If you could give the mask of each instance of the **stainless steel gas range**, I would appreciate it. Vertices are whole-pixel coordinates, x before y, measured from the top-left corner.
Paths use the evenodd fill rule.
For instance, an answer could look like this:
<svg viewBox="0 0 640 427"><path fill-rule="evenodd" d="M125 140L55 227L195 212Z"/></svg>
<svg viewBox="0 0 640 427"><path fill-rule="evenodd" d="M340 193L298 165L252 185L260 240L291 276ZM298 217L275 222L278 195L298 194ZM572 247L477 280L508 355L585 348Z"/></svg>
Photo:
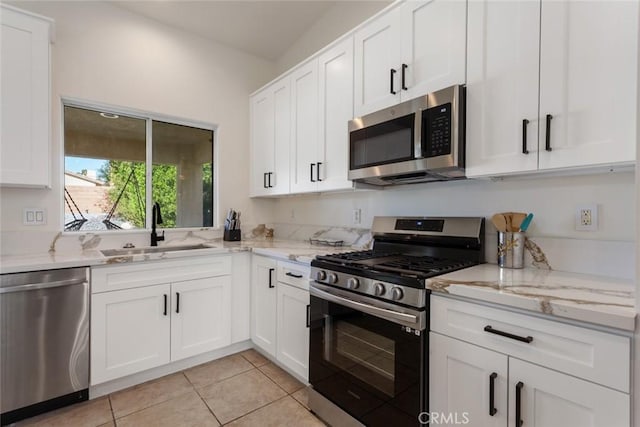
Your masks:
<svg viewBox="0 0 640 427"><path fill-rule="evenodd" d="M333 426L365 425L370 426L420 426L419 415L428 410L428 354L429 292L424 285L427 278L464 268L484 262L484 218L454 217L375 217L372 228L374 242L372 250L343 253L316 257L311 263L310 350L310 408L321 418Z"/></svg>

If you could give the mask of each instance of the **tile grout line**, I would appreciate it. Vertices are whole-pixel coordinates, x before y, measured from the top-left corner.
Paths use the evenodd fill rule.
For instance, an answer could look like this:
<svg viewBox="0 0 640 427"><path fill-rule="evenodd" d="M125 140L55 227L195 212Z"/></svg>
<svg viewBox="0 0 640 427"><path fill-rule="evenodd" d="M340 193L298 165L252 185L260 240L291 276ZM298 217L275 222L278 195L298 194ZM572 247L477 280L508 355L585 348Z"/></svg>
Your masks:
<svg viewBox="0 0 640 427"><path fill-rule="evenodd" d="M111 400L111 394L108 394L107 397L109 403L112 419L113 424L114 426L118 425L116 423L115 414L113 408L113 406Z"/></svg>
<svg viewBox="0 0 640 427"><path fill-rule="evenodd" d="M230 379L246 373L259 368L253 367L245 371L240 372L229 377L224 378L214 382L201 386L197 386L187 379L194 389L200 396L200 390L198 389L203 389L213 385L216 384L226 381Z"/></svg>
<svg viewBox="0 0 640 427"><path fill-rule="evenodd" d="M288 397L290 396L286 395L285 395L271 402L265 404L246 413L233 419L228 421L227 423L223 424L223 426L229 425L231 423L237 420L247 416L257 411L275 403L279 401Z"/></svg>

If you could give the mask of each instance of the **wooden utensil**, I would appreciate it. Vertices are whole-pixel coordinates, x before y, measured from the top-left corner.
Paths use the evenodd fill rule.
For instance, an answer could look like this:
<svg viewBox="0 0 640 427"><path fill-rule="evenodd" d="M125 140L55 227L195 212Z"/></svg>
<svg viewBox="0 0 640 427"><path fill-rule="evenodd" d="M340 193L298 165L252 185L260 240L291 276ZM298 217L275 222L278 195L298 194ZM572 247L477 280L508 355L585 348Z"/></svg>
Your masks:
<svg viewBox="0 0 640 427"><path fill-rule="evenodd" d="M502 214L494 214L491 219L492 222L498 231L503 232L507 231L507 222L506 217Z"/></svg>
<svg viewBox="0 0 640 427"><path fill-rule="evenodd" d="M526 217L527 215L526 213L516 212L512 213L511 214L512 219L511 224L511 231L515 232L519 231L520 228L522 223Z"/></svg>

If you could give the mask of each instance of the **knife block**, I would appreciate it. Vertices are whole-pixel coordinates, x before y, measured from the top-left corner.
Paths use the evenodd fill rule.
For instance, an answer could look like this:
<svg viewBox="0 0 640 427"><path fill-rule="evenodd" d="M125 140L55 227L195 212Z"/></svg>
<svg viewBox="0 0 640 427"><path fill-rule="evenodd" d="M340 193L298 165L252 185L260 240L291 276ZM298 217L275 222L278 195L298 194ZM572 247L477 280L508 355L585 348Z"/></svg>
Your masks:
<svg viewBox="0 0 640 427"><path fill-rule="evenodd" d="M240 229L234 230L225 229L224 231L223 238L224 241L241 241L241 231Z"/></svg>

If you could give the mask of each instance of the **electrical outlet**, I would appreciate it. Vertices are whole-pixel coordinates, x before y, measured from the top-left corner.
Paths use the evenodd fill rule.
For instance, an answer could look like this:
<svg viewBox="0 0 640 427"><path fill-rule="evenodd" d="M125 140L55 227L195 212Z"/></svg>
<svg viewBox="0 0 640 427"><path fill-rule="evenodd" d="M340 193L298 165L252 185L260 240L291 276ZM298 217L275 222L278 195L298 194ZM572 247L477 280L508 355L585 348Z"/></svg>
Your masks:
<svg viewBox="0 0 640 427"><path fill-rule="evenodd" d="M597 231L598 227L598 208L597 204L587 204L577 207L575 215L575 229L578 231Z"/></svg>
<svg viewBox="0 0 640 427"><path fill-rule="evenodd" d="M23 225L46 225L46 210L39 208L23 208Z"/></svg>
<svg viewBox="0 0 640 427"><path fill-rule="evenodd" d="M354 225L357 225L361 224L361 209L357 208L353 210L353 216L352 221Z"/></svg>

